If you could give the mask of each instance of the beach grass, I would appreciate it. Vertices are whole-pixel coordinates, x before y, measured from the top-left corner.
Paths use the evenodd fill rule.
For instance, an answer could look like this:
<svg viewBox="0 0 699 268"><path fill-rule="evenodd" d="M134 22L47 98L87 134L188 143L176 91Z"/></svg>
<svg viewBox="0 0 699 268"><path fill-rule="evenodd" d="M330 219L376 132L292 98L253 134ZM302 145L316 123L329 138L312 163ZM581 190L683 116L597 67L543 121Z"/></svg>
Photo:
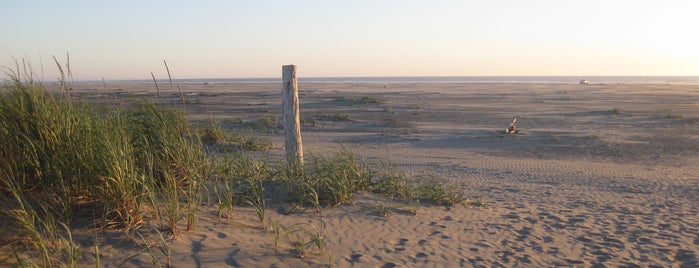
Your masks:
<svg viewBox="0 0 699 268"><path fill-rule="evenodd" d="M367 188L370 176L370 170L365 164L361 162L355 154L346 150L340 152L329 158L317 156L312 156L305 167L307 168L302 171L295 170L291 168L286 168L286 171L280 173L282 176L281 180L285 182L292 194L292 199L299 204L308 205L312 205L318 208L321 206L334 206L349 203L356 192Z"/></svg>
<svg viewBox="0 0 699 268"><path fill-rule="evenodd" d="M73 102L69 91L49 92L40 82L20 80L15 73L0 93L0 121L4 127L0 132L0 156L3 160L0 167L2 200L1 212L9 219L9 229L23 235L20 241L27 250L19 255L28 256L42 251L42 264L49 266L54 264L47 245L57 245L55 234L61 234L59 223L70 225L77 211L92 210L95 215L95 226L118 226L128 233L141 224L148 212L166 218L169 231L175 234L182 213L186 214L188 227L193 226L201 194L201 180L207 177L210 163L198 136L193 133L181 112L144 101L134 109L104 109L98 106ZM182 196L185 200L184 212L180 206Z"/></svg>

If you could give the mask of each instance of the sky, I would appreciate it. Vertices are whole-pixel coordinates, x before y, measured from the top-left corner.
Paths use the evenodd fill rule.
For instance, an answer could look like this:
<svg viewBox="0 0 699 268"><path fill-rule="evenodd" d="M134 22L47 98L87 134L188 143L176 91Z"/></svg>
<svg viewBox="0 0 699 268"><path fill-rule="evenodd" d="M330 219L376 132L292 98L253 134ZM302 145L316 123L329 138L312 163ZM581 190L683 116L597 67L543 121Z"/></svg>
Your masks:
<svg viewBox="0 0 699 268"><path fill-rule="evenodd" d="M496 0L414 1L410 0L280 1L144 1L0 0L0 67L15 69L16 62L29 64L36 76L46 80L54 80L58 73L52 56L64 64L68 60L75 80L91 80L150 79L152 73L158 78L168 78L163 61L167 62L173 78L230 78L281 77L281 65L296 64L300 77L429 76L451 76L682 75L699 76L699 15L699 0L584 0Z"/></svg>

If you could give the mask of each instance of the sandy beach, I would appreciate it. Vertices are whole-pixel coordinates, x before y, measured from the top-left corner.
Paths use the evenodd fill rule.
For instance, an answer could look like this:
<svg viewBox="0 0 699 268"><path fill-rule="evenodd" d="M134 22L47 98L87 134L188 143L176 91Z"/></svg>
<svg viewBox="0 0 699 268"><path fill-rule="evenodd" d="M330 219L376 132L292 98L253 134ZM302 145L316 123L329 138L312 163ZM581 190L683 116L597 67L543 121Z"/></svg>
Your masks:
<svg viewBox="0 0 699 268"><path fill-rule="evenodd" d="M620 84L400 84L300 84L301 117L317 119L316 124L302 127L305 155L325 155L347 148L374 166L390 165L412 177L438 176L460 185L477 205L448 207L420 204L418 216L408 212L406 204L369 193L357 193L352 205L325 208L320 215L311 212L285 215L283 204L269 200L268 221L311 231L325 225L325 252L297 258L288 240L280 239L277 253L268 232L255 227L255 209L236 206L232 218L219 222L214 204L203 204L197 228L170 242L173 267L552 267L699 267L699 135L699 86ZM277 84L181 84L179 89L161 86L159 98L153 85L125 84L75 85L72 97L108 105L128 105L141 97L164 103L176 103L184 95L186 116L192 120L250 120L281 115L281 86ZM108 237L99 241L102 263L115 268L120 260L144 250ZM275 149L256 153L256 157L274 159L283 155L283 134L269 133ZM504 135L504 130L516 116L520 134ZM89 229L76 232L88 248L94 241ZM380 103L359 104L345 101L365 97L380 99ZM147 258L135 258L125 266L151 266ZM392 215L386 217L375 212L380 205L392 208ZM327 120L331 114L347 115L347 120Z"/></svg>

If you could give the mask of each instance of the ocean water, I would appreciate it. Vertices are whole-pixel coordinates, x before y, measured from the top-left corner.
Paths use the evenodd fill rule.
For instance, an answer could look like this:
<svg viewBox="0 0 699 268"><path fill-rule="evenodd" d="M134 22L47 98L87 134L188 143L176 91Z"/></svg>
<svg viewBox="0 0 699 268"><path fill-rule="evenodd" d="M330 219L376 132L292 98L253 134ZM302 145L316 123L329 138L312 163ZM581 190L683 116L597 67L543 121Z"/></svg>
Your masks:
<svg viewBox="0 0 699 268"><path fill-rule="evenodd" d="M699 76L426 76L424 77L417 76L413 77L299 77L299 83L495 83L534 83L557 84L576 84L583 79L589 81L590 84L662 84L685 85L699 85ZM200 79L173 79L173 82L183 84L211 84L234 83L281 83L281 78L204 78ZM109 82L126 83L152 83L152 80L118 80ZM158 83L168 83L168 80L158 80ZM101 82L101 81L83 81L87 83L94 82Z"/></svg>

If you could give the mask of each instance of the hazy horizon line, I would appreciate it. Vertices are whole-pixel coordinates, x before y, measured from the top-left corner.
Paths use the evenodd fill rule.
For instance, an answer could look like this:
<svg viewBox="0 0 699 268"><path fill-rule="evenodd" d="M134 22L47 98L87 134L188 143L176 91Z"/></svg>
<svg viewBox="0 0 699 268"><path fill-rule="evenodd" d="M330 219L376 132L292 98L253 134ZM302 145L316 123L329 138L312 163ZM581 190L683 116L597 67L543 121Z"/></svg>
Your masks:
<svg viewBox="0 0 699 268"><path fill-rule="evenodd" d="M354 78L370 78L374 79L391 78L515 78L519 77L524 78L699 78L699 75L364 75L362 76L298 76L299 79L331 79ZM237 77L201 77L179 78L172 78L173 81L180 80L215 80L238 79L281 79L281 76L252 76L246 77L241 76ZM102 82L102 80L109 81L153 81L153 78L120 78L118 79L83 79L73 80L76 82ZM170 79L164 78L157 78L156 81L167 81Z"/></svg>

